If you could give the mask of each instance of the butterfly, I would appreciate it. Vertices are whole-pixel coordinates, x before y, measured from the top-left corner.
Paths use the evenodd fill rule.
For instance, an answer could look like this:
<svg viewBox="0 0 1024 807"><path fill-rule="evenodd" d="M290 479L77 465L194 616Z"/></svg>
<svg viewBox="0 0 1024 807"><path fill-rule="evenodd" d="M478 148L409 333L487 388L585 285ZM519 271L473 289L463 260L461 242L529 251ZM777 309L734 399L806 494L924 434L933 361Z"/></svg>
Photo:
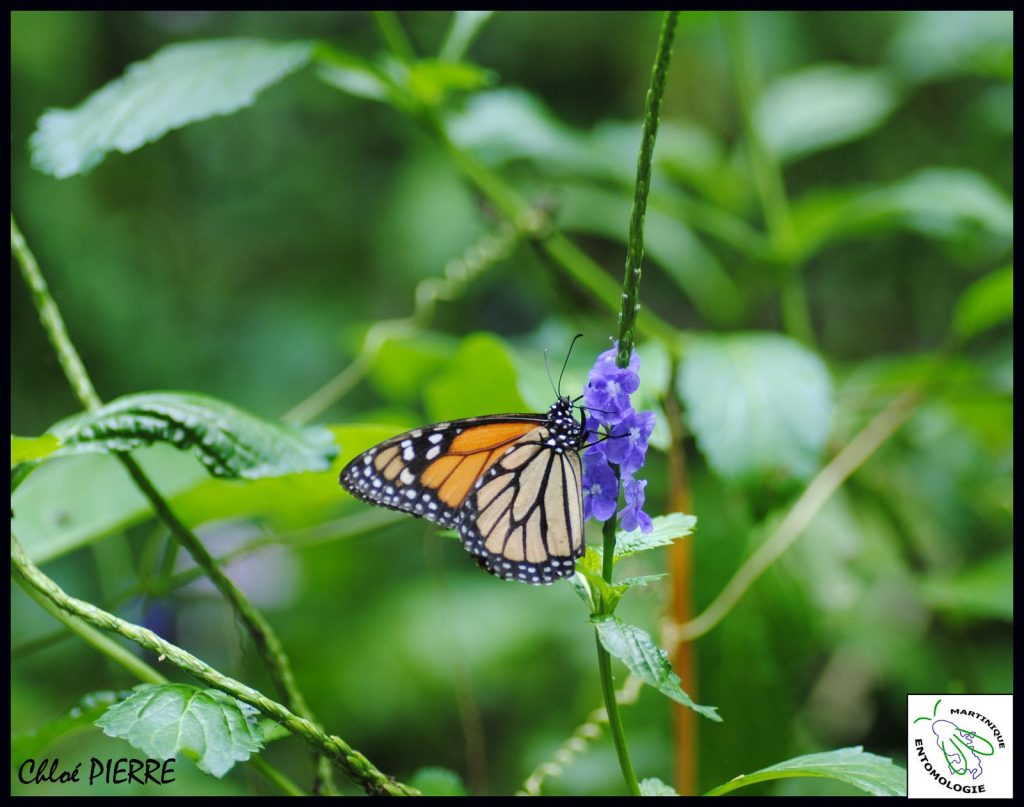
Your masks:
<svg viewBox="0 0 1024 807"><path fill-rule="evenodd" d="M582 466L579 455L586 437L586 413L581 408L581 421L574 416L574 401L556 391L557 399L546 414L504 414L479 416L427 425L392 437L353 458L341 472L340 483L351 495L368 503L408 513L457 530L465 549L472 554L478 565L496 577L538 585L548 584L575 573L575 560L584 554Z"/></svg>

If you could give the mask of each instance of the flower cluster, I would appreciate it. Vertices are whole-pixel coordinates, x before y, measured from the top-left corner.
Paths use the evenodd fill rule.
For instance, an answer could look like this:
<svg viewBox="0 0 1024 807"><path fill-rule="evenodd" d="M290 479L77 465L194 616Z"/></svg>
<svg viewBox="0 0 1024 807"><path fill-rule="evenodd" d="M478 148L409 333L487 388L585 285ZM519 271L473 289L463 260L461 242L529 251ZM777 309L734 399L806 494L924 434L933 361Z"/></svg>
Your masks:
<svg viewBox="0 0 1024 807"><path fill-rule="evenodd" d="M649 438L654 428L655 418L653 411L636 412L631 405L630 396L639 386L639 358L634 350L627 368L618 368L616 363L617 346L600 355L588 375L588 383L584 391L588 430L587 441L592 444L585 452L583 458L584 515L605 522L617 512L619 493L619 481L622 485L626 504L619 513L622 529L629 531L639 529L648 533L653 527L650 516L643 511L646 481L635 479L634 474L643 466ZM611 465L619 466L619 480Z"/></svg>

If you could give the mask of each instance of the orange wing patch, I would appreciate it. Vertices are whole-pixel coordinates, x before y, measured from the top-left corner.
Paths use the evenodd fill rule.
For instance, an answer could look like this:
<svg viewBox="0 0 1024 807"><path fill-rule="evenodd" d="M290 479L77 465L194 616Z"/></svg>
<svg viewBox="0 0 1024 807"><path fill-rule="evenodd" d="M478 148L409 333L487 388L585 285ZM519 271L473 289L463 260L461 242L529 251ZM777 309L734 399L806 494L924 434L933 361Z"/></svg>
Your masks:
<svg viewBox="0 0 1024 807"><path fill-rule="evenodd" d="M492 449L505 445L538 427L538 422L512 422L489 424L469 427L456 437L449 449L449 454L473 453L487 449Z"/></svg>
<svg viewBox="0 0 1024 807"><path fill-rule="evenodd" d="M421 484L438 490L438 498L449 507L456 508L460 505L481 475L497 462L512 443L537 428L538 424L534 422L510 422L469 427L455 438L445 456L439 458L425 469L420 478Z"/></svg>

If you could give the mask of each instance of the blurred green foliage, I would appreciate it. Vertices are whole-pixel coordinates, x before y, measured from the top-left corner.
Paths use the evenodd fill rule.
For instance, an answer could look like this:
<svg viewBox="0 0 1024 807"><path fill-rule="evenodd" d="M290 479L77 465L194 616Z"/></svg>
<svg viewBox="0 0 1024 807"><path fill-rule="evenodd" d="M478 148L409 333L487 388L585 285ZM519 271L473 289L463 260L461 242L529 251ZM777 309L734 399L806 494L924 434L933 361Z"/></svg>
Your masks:
<svg viewBox="0 0 1024 807"><path fill-rule="evenodd" d="M537 244L545 232L566 233L617 283L621 275L642 105L661 15L645 13L509 12L459 22L443 11L398 15L418 60L404 72L369 14L344 12L17 12L12 13L12 205L102 397L176 388L219 397L267 418L278 418L339 373L356 366L348 391L316 419L331 426L342 450L331 471L246 482L208 478L195 458L161 446L138 452L144 469L216 556L236 552L225 570L268 615L289 653L301 688L320 720L389 773L437 793L514 791L600 701L591 636L570 586L507 586L479 572L458 545L417 521L385 513L375 522L336 485L337 469L362 448L415 423L490 412L544 409L551 398L541 352L559 357L575 331L583 332L562 387L579 390L588 364L616 330L615 315ZM682 14L656 151L640 322L653 313L679 330L674 341L644 341L641 398L659 411L654 446L669 447L664 396L681 398L694 514L695 610L701 611L785 515L804 484L895 396L912 384L928 385L909 422L858 470L718 627L697 641L698 681L682 683L697 702L715 705L725 722L699 725L700 790L799 755L856 744L903 762L905 693L1012 690L1012 12L745 13L743 38L726 35L735 21L710 12ZM266 670L206 581L170 586L189 564L166 553L167 535L111 457L89 455L44 463L16 492L14 526L33 558L68 591L152 627L219 669L270 692ZM334 45L331 66L295 70L238 113L190 124L128 154L111 153L87 175L58 180L33 168L29 139L47 108L69 108L168 44L241 37ZM61 719L86 693L128 688L137 682L59 627L18 589L12 589L12 731L25 732ZM12 434L33 436L78 411L18 273L12 273ZM401 78L415 102L443 114L454 148L495 172L534 206L540 234L517 234L507 258L478 248L500 225L497 202L466 181L458 163L375 74ZM637 774L671 780L673 737L667 701L648 689L623 713ZM605 736L544 788L547 793L622 793L612 746ZM181 759L175 793L270 793L247 764L214 781ZM672 578L635 590L618 614L656 634ZM88 728L45 749L66 759L125 755L126 745ZM270 744L265 757L305 787L313 775L307 746L288 738ZM655 451L645 470L651 514L666 512L668 462ZM737 41L747 43L754 93L748 110L737 90ZM624 562L623 577L666 571L654 552ZM454 290L423 307L424 286L445 275ZM773 165L785 184L781 204L763 201ZM68 785L15 786L15 793L72 793ZM371 326L415 313L414 318L370 340ZM772 792L820 792L794 779ZM743 120L748 117L761 136L761 160ZM802 310L814 339L800 345Z"/></svg>

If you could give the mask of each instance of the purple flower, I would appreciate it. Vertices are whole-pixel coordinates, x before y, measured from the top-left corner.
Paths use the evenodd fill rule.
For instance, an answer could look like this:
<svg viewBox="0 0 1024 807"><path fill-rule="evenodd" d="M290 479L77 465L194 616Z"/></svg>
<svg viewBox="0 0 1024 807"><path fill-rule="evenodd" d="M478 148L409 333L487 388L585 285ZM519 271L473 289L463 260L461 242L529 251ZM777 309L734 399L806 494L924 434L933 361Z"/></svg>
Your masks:
<svg viewBox="0 0 1024 807"><path fill-rule="evenodd" d="M618 482L612 469L605 460L602 452L595 446L586 451L583 458L583 467L584 518L594 518L601 521L605 521L614 515L618 504Z"/></svg>
<svg viewBox="0 0 1024 807"><path fill-rule="evenodd" d="M621 526L626 532L631 532L639 528L643 532L648 534L653 528L652 518L642 510L645 499L645 494L644 490L647 484L647 480L638 480L630 477L625 479L624 488L626 505L619 513Z"/></svg>
<svg viewBox="0 0 1024 807"><path fill-rule="evenodd" d="M619 513L621 526L629 532L638 528L648 533L653 527L650 517L642 511L646 481L635 480L632 475L642 468L655 418L653 412L635 412L629 396L639 388L640 360L635 351L631 354L628 368L620 368L615 365L617 345L599 355L588 376L588 383L584 390L588 429L587 441L592 444L583 457L584 516L602 521L612 518L618 506L618 480L610 462L619 467L624 485L627 506Z"/></svg>
<svg viewBox="0 0 1024 807"><path fill-rule="evenodd" d="M639 385L639 357L633 352L628 368L618 368L615 363L616 349L614 348L600 355L588 375L588 383L584 390L585 405L596 414L600 422L607 424L618 423L627 411L631 411L629 395L636 391Z"/></svg>
<svg viewBox="0 0 1024 807"><path fill-rule="evenodd" d="M624 474L632 474L642 467L648 446L648 441L655 425L655 417L653 412L647 411L638 413L630 409L619 423L615 425L611 431L612 437L603 443L605 457L611 462L618 464Z"/></svg>

